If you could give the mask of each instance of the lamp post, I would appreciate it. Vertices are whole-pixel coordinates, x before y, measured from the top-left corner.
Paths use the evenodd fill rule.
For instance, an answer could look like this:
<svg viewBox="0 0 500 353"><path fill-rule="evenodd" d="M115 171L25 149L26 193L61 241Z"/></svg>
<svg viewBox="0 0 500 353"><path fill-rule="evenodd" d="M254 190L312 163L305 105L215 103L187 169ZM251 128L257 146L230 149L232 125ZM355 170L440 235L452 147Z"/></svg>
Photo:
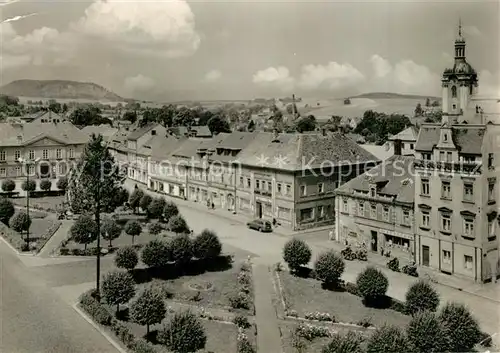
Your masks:
<svg viewBox="0 0 500 353"><path fill-rule="evenodd" d="M26 184L27 188L26 193L26 213L29 220L29 199L30 195L29 184L29 178L30 170L29 166L34 165L41 159L37 158L33 160L29 159L20 158L19 157L18 162L26 166ZM28 226L26 238L26 242L28 250L29 250L29 228Z"/></svg>

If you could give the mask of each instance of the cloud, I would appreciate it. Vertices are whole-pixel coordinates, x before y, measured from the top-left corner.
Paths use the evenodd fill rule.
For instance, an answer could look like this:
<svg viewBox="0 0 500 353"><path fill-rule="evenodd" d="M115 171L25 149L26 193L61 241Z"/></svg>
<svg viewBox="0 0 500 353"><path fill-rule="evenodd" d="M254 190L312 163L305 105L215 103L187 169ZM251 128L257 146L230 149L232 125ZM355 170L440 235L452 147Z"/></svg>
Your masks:
<svg viewBox="0 0 500 353"><path fill-rule="evenodd" d="M139 74L131 77L127 77L124 81L124 85L128 92L143 92L147 91L151 89L155 86L155 82L152 78L145 76L141 74Z"/></svg>
<svg viewBox="0 0 500 353"><path fill-rule="evenodd" d="M387 76L387 75L391 73L392 69L392 68L389 62L380 56L376 54L370 58L370 62L372 63L375 73L376 77L382 78Z"/></svg>
<svg viewBox="0 0 500 353"><path fill-rule="evenodd" d="M32 16L38 15L38 13L29 13L31 14L24 15L20 15L9 18L6 19L1 22L2 23L15 22L23 19L28 18Z"/></svg>
<svg viewBox="0 0 500 353"><path fill-rule="evenodd" d="M277 88L283 91L288 91L294 87L294 78L290 76L290 72L289 69L283 66L277 67L270 67L266 69L258 71L253 75L253 82L260 86L266 87Z"/></svg>
<svg viewBox="0 0 500 353"><path fill-rule="evenodd" d="M217 81L221 78L222 74L219 70L211 70L205 74L204 80L208 82L213 82Z"/></svg>
<svg viewBox="0 0 500 353"><path fill-rule="evenodd" d="M12 4L19 2L21 0L3 0L1 1L0 2L0 7L6 6Z"/></svg>
<svg viewBox="0 0 500 353"><path fill-rule="evenodd" d="M357 69L350 64L340 64L336 62L330 62L326 65L314 65L312 64L303 66L300 78L298 84L298 86L307 90L311 90L323 88L333 90L354 86L361 82L365 79L364 75Z"/></svg>

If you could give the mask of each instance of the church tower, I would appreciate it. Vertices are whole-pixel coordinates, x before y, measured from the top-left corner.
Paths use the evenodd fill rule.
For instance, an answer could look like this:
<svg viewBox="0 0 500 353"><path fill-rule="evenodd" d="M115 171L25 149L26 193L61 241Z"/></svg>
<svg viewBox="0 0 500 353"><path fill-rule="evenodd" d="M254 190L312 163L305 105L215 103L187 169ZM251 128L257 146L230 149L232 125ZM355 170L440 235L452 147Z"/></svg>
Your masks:
<svg viewBox="0 0 500 353"><path fill-rule="evenodd" d="M458 35L455 41L455 56L453 68L448 68L444 70L442 78L442 102L443 122L447 121L451 124L456 123L464 113L472 96L477 93L478 81L476 72L466 59L466 42L462 34L462 28L461 21L459 21L458 31Z"/></svg>

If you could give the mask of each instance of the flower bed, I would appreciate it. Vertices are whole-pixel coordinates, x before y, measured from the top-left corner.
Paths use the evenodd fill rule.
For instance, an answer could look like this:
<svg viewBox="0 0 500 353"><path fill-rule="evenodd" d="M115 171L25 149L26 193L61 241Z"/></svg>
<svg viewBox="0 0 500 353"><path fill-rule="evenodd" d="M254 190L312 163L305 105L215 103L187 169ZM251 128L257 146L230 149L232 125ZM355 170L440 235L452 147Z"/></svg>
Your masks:
<svg viewBox="0 0 500 353"><path fill-rule="evenodd" d="M61 225L61 222L52 220L40 219L34 218L30 227L30 251L39 252L47 242L51 238ZM25 236L8 227L2 223L0 223L0 235L12 245L16 249L19 251L24 251L26 245Z"/></svg>

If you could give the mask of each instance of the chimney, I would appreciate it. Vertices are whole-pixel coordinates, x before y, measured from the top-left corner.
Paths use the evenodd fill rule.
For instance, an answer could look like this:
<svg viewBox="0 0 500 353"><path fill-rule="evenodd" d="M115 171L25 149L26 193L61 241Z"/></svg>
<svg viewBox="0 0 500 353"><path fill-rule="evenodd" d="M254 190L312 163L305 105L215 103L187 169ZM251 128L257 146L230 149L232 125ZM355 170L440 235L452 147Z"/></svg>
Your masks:
<svg viewBox="0 0 500 353"><path fill-rule="evenodd" d="M395 141L394 139L394 155L401 156L402 154L402 141L400 139L396 139Z"/></svg>

